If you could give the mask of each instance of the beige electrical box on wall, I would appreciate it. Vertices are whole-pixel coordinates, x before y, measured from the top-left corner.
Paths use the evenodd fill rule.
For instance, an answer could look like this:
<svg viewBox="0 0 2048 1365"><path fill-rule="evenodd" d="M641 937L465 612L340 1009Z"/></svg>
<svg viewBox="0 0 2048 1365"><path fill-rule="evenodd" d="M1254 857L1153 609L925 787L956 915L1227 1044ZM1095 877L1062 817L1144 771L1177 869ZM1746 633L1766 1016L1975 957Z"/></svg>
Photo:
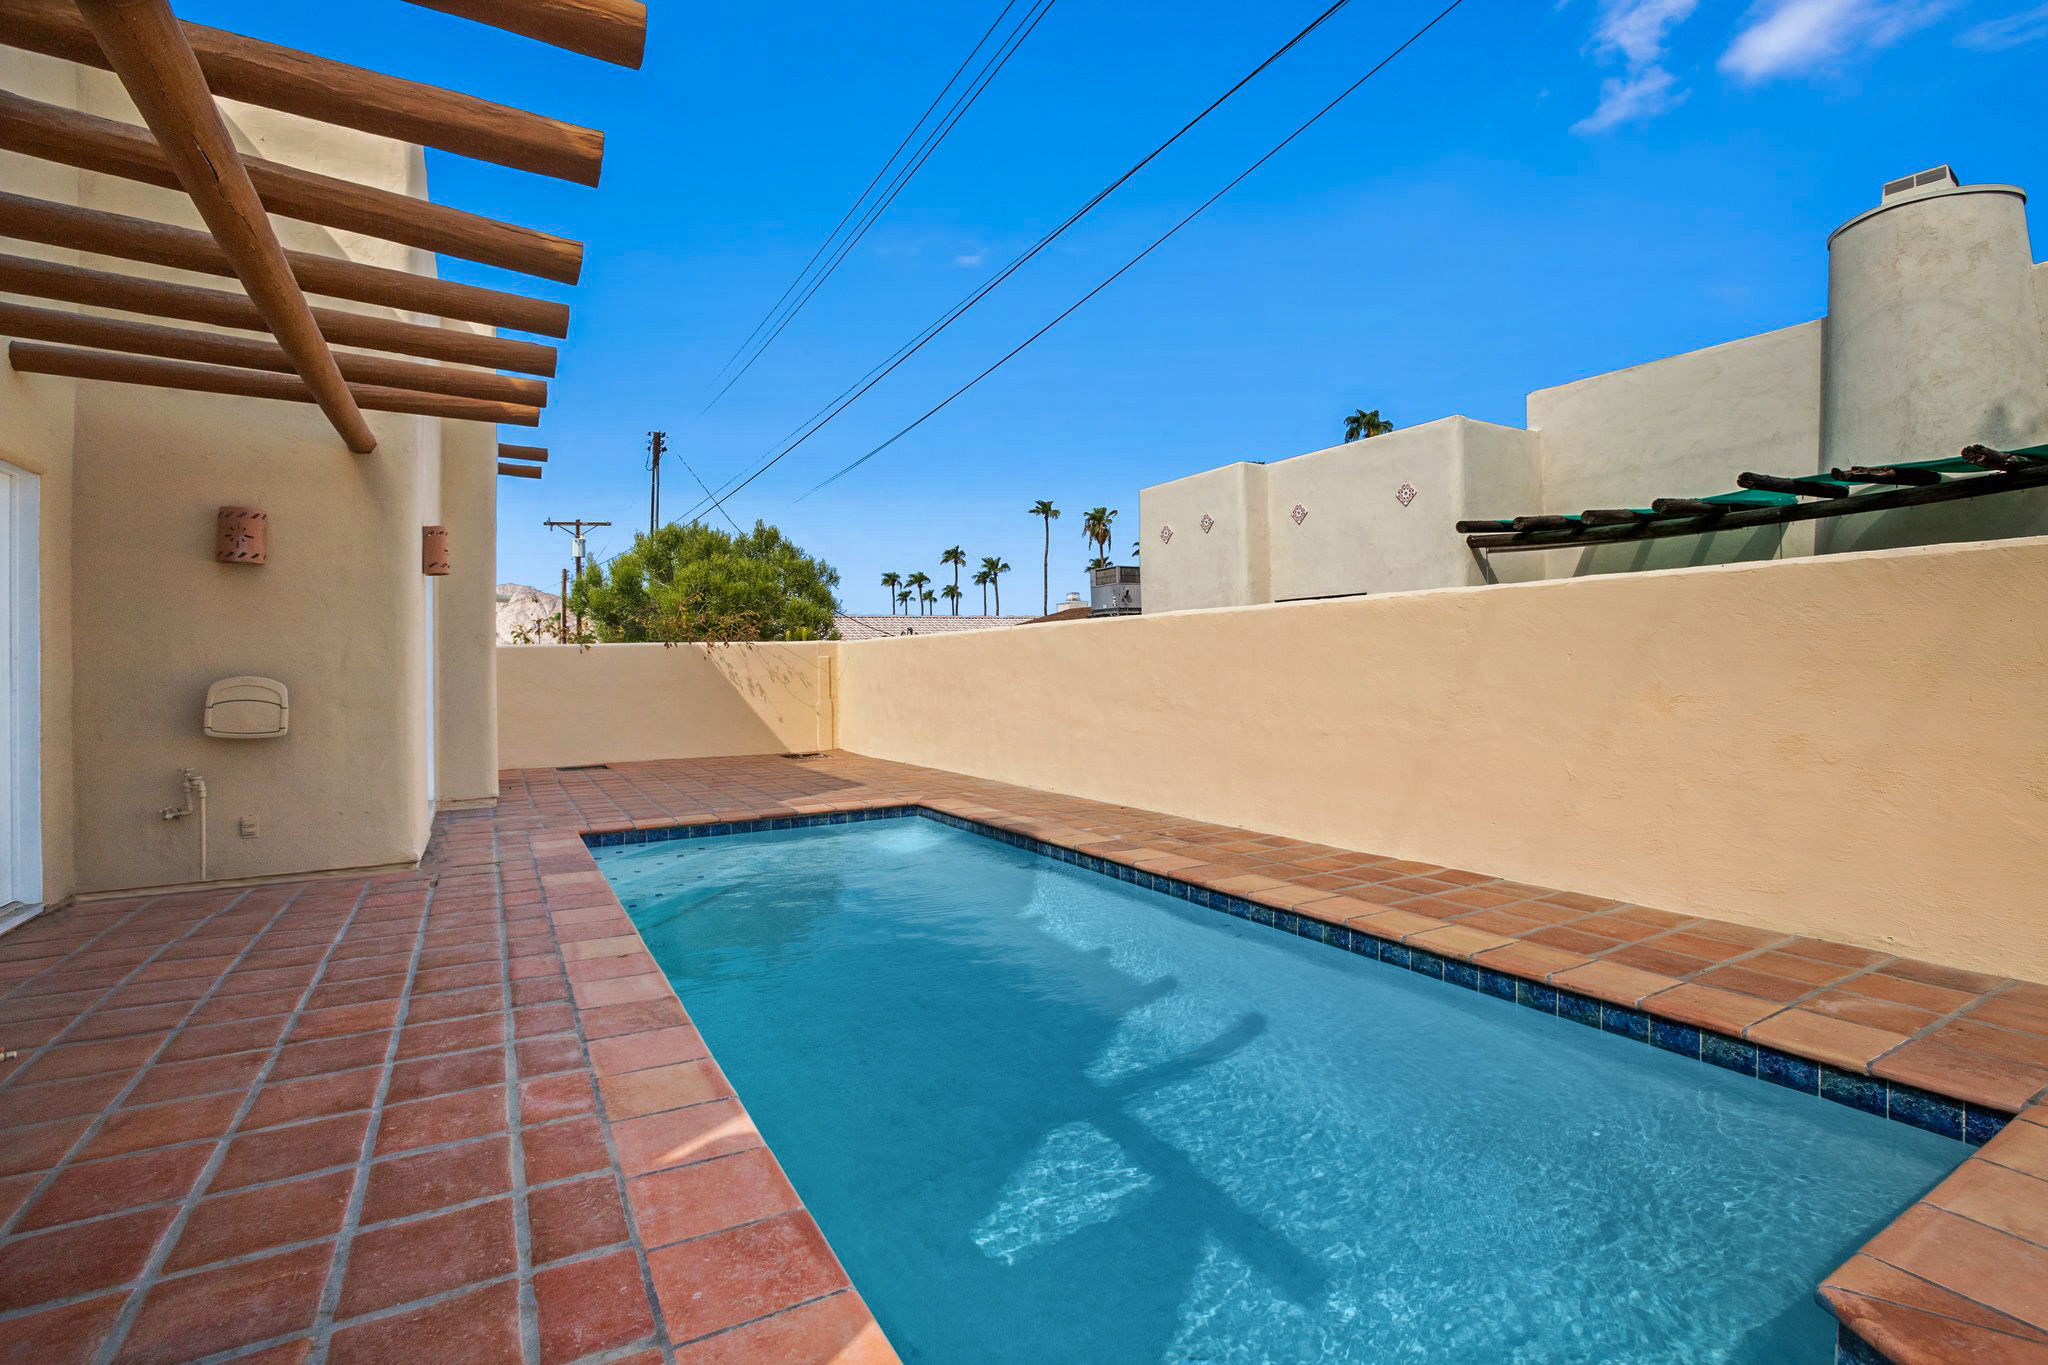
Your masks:
<svg viewBox="0 0 2048 1365"><path fill-rule="evenodd" d="M209 688L205 702L204 733L209 737L232 739L263 739L283 736L287 733L289 717L289 695L285 685L273 679L249 676L221 679Z"/></svg>

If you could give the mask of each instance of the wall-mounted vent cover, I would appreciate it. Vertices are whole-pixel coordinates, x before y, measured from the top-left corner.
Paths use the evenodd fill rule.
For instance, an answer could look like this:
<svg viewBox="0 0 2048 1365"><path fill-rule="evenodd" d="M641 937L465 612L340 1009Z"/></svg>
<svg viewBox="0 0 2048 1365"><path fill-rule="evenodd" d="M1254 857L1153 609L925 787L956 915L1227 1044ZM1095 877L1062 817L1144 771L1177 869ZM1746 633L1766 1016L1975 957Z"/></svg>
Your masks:
<svg viewBox="0 0 2048 1365"><path fill-rule="evenodd" d="M1887 183L1883 189L1883 198L1933 186L1954 187L1959 183L1955 174L1950 166L1944 165Z"/></svg>
<svg viewBox="0 0 2048 1365"><path fill-rule="evenodd" d="M559 766L553 770L557 771L566 772L574 771L609 770L609 765L605 763L590 763L592 764L571 765Z"/></svg>

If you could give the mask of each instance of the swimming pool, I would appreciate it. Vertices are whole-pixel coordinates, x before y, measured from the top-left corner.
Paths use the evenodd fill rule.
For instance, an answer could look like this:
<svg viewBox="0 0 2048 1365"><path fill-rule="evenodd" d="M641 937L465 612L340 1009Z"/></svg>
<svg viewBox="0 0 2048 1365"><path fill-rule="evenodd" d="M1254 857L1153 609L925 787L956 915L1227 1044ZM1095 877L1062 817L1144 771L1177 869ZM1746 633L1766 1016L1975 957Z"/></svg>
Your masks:
<svg viewBox="0 0 2048 1365"><path fill-rule="evenodd" d="M1829 1362L1833 1321L1813 1300L1814 1284L1970 1151L1963 1144L1119 882L921 818L596 848L596 858L862 1293L906 1360L944 1362Z"/></svg>

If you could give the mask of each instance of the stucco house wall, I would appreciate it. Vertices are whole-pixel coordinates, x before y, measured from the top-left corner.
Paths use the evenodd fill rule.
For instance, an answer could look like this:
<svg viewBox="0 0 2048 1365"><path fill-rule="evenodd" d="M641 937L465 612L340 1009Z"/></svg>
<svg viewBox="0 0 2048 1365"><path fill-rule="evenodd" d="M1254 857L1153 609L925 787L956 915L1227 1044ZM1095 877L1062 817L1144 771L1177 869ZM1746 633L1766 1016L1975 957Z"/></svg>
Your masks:
<svg viewBox="0 0 2048 1365"><path fill-rule="evenodd" d="M192 767L208 780L210 881L409 863L429 834L434 786L475 794L495 759L490 725L433 724L427 706L448 707L448 678L435 688L428 670L489 676L491 596L471 582L453 590L421 574L421 526L445 520L462 570L488 584L495 508L494 428L399 414L366 413L380 444L371 456L350 455L314 406L15 374L0 362L0 457L42 474L45 897L194 882L200 877L196 820L162 821L157 810L180 802L179 768ZM224 101L223 111L245 151L418 197L427 191L419 148ZM193 227L201 221L183 194L9 157L0 163L10 190ZM215 679L245 673L279 678L292 690L291 733L273 741L216 741L201 734L204 689ZM36 97L139 123L113 76L12 51L0 52L0 83ZM432 274L432 256L402 246L281 219L275 224L286 247ZM216 509L225 504L261 505L269 514L270 562L259 567L216 564L211 557ZM118 272L233 289L232 282L9 242L16 249ZM469 461L444 505L444 449ZM240 817L255 817L256 837L239 835ZM459 638L429 636L460 623Z"/></svg>

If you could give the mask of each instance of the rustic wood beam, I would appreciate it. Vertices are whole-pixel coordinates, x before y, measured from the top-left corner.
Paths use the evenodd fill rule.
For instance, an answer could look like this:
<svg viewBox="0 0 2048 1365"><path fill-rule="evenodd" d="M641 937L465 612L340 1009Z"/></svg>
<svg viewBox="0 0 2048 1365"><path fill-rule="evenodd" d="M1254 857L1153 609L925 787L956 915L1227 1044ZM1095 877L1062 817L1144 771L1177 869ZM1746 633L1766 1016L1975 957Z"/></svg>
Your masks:
<svg viewBox="0 0 2048 1365"><path fill-rule="evenodd" d="M500 443L498 447L498 459L503 460L545 463L550 455L546 448L531 446Z"/></svg>
<svg viewBox="0 0 2048 1365"><path fill-rule="evenodd" d="M633 0L410 0L416 5L472 20L622 66L638 69L644 57L646 6Z"/></svg>
<svg viewBox="0 0 2048 1365"><path fill-rule="evenodd" d="M1651 501L1654 512L1667 516L1694 517L1724 517L1732 511L1734 505L1687 498L1658 498Z"/></svg>
<svg viewBox="0 0 2048 1365"><path fill-rule="evenodd" d="M261 315L243 295L0 253L0 292L247 330L266 331ZM325 338L332 344L360 347L493 370L506 369L552 377L556 369L556 349L542 344L479 334L465 330L412 324L317 306L310 309Z"/></svg>
<svg viewBox="0 0 2048 1365"><path fill-rule="evenodd" d="M296 377L252 370L125 355L16 340L8 344L8 359L16 372L96 380L189 391L309 403L317 401L311 389ZM348 386L354 402L363 409L528 426L539 424L538 408L489 400L417 392L391 387L362 384Z"/></svg>
<svg viewBox="0 0 2048 1365"><path fill-rule="evenodd" d="M0 335L228 366L292 373L295 368L283 349L273 342L40 308L0 301ZM343 377L349 381L541 407L547 402L547 385L542 381L337 351L334 358Z"/></svg>
<svg viewBox="0 0 2048 1365"><path fill-rule="evenodd" d="M184 36L165 0L77 0L82 14L218 244L303 382L349 448L360 455L373 451L377 442L328 349Z"/></svg>
<svg viewBox="0 0 2048 1365"><path fill-rule="evenodd" d="M580 275L583 251L577 242L409 196L245 155L241 162L266 211L278 216L345 230L573 285ZM173 190L182 186L179 169L147 129L0 91L0 149ZM96 4L137 2L133 0L90 0Z"/></svg>
<svg viewBox="0 0 2048 1365"><path fill-rule="evenodd" d="M1741 488L1819 498L1832 498L1846 496L1851 492L1849 486L1816 478L1792 478L1748 471L1738 474L1737 483Z"/></svg>
<svg viewBox="0 0 2048 1365"><path fill-rule="evenodd" d="M538 479L542 477L545 471L539 466L500 462L497 467L497 473L502 476Z"/></svg>
<svg viewBox="0 0 2048 1365"><path fill-rule="evenodd" d="M1612 508L1608 509L1586 509L1581 514L1581 520L1590 525L1624 525L1633 524L1650 519L1649 515L1635 509Z"/></svg>
<svg viewBox="0 0 2048 1365"><path fill-rule="evenodd" d="M2048 487L2048 462L2017 470L1956 477L1934 486L1882 488L1848 497L1737 509L1706 523L1692 518L1642 521L1633 525L1602 528L1575 536L1541 532L1469 535L1468 547L1496 552L1565 548L1582 549L1600 545L1689 535L1726 533L1804 521L1942 503L2026 489Z"/></svg>
<svg viewBox="0 0 2048 1365"><path fill-rule="evenodd" d="M602 133L473 97L320 58L222 30L186 22L181 26L214 95L585 185L597 185L605 142ZM108 62L71 0L0 0L0 42L78 63L106 67Z"/></svg>
<svg viewBox="0 0 2048 1365"><path fill-rule="evenodd" d="M1886 466L1871 467L1853 466L1846 469L1838 467L1830 470L1830 477L1843 482L1908 486L1934 486L1943 482L1943 476L1935 470Z"/></svg>
<svg viewBox="0 0 2048 1365"><path fill-rule="evenodd" d="M569 311L567 305L289 249L284 254L300 286L309 292L405 311L437 315L559 337L567 335ZM223 250L204 232L138 218L29 198L0 191L0 235L202 273L226 276L237 274Z"/></svg>
<svg viewBox="0 0 2048 1365"><path fill-rule="evenodd" d="M2048 457L2002 451L1980 444L1973 444L1962 449L1959 453L1959 457L1981 467L2008 472L2014 472L2039 467L2048 462Z"/></svg>

